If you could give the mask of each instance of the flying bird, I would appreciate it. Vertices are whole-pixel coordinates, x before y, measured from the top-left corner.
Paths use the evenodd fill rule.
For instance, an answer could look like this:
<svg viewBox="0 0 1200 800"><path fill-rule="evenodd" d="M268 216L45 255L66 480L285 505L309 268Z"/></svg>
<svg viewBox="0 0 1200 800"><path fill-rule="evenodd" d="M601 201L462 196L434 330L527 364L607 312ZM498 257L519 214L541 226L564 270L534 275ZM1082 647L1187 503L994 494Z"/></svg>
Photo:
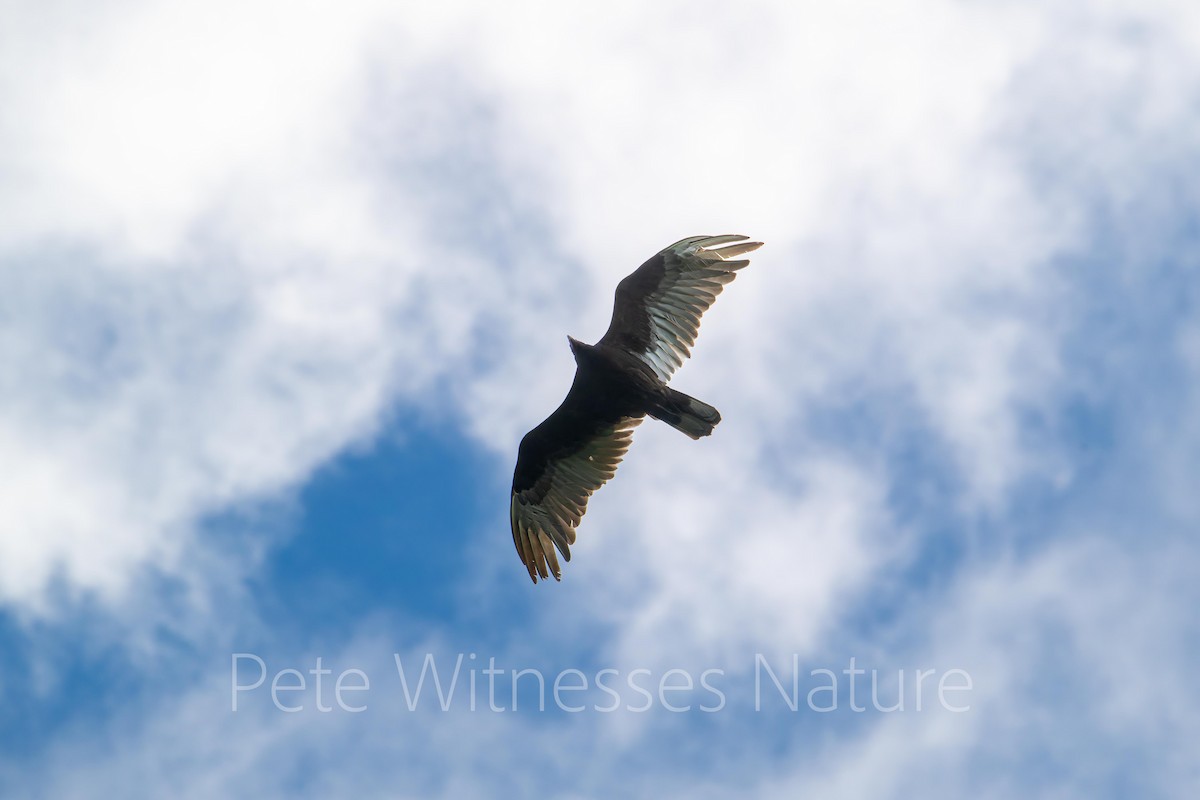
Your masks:
<svg viewBox="0 0 1200 800"><path fill-rule="evenodd" d="M559 408L522 438L515 469L510 506L511 529L516 549L533 582L553 576L562 580L556 549L567 562L590 495L611 478L631 443L632 431L646 415L666 423L694 439L710 435L722 417L714 407L667 386L667 381L690 353L697 334L700 317L749 261L737 258L762 246L740 235L688 237L661 250L618 284L610 327L594 346L567 336L577 365L573 384Z"/></svg>

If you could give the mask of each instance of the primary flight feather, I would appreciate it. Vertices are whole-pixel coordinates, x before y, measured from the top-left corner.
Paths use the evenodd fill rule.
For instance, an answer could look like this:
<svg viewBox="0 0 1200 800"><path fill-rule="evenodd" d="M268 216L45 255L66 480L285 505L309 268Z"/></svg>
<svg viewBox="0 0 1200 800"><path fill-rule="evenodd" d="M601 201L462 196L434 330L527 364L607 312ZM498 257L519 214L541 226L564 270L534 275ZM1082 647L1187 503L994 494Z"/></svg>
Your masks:
<svg viewBox="0 0 1200 800"><path fill-rule="evenodd" d="M567 561L590 495L611 478L630 444L633 430L646 415L663 421L694 439L709 435L722 417L715 408L665 385L693 347L702 315L748 260L737 258L762 246L739 235L689 237L664 248L617 285L611 326L595 346L567 337L578 367L567 397L553 413L524 437L519 448L510 504L511 528L516 549L532 580L561 577L558 553Z"/></svg>

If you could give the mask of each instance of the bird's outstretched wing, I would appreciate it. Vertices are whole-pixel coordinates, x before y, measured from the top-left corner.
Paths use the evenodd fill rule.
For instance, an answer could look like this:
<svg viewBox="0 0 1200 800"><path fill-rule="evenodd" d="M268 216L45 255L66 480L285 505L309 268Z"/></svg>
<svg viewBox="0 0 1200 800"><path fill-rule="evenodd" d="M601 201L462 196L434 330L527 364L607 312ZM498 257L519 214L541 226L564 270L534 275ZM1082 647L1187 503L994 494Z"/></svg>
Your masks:
<svg viewBox="0 0 1200 800"><path fill-rule="evenodd" d="M636 356L648 365L664 383L690 354L690 348L694 345L701 317L725 286L735 278L735 272L748 264L748 260L729 260L758 249L762 243L746 241L748 237L739 235L689 237L665 248L620 282L616 290L613 315L608 330L597 344L620 348Z"/></svg>
<svg viewBox="0 0 1200 800"><path fill-rule="evenodd" d="M514 544L533 581L551 576L561 580L561 571L555 549L569 562L569 545L576 541L575 527L581 522L589 496L614 475L618 464L630 446L632 431L641 421L641 417L620 416L611 419L600 415L586 399L588 390L578 377L560 407L524 437L520 445L511 496L510 515Z"/></svg>

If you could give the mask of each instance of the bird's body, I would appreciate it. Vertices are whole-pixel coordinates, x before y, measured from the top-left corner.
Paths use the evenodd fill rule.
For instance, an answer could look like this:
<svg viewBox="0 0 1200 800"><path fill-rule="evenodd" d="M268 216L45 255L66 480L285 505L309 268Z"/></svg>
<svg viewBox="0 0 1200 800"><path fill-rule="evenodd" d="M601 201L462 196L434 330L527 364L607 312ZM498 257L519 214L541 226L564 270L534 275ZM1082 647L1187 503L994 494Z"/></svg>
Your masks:
<svg viewBox="0 0 1200 800"><path fill-rule="evenodd" d="M590 345L568 337L571 348L577 364L577 371L587 383L587 390L581 396L581 400L592 405L635 411L652 395L661 389L664 385L647 365L626 351L603 343Z"/></svg>
<svg viewBox="0 0 1200 800"><path fill-rule="evenodd" d="M613 475L630 442L631 432L647 415L665 422L695 439L711 434L721 416L714 407L666 386L672 373L690 353L702 314L747 260L725 260L757 249L762 243L745 241L744 235L685 238L658 253L618 284L612 320L606 334L593 346L568 337L577 365L574 383L559 408L521 440L514 477L510 513L515 546L532 579L562 576L554 548L567 560L589 496Z"/></svg>

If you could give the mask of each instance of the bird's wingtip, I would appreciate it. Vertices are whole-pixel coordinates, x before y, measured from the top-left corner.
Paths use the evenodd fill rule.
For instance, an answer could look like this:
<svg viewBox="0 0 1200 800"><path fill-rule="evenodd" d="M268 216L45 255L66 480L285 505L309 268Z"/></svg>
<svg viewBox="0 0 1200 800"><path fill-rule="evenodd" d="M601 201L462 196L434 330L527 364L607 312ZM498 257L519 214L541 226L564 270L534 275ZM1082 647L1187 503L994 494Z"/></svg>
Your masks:
<svg viewBox="0 0 1200 800"><path fill-rule="evenodd" d="M724 260L729 260L738 256L759 249L764 243L760 241L748 241L749 237L741 234L727 234L714 236L696 236L681 240L668 248L681 255L691 254L710 260L714 257Z"/></svg>
<svg viewBox="0 0 1200 800"><path fill-rule="evenodd" d="M739 256L752 252L760 248L764 243L756 241L743 241L741 242L714 249L708 251L718 256L723 260L728 261Z"/></svg>

